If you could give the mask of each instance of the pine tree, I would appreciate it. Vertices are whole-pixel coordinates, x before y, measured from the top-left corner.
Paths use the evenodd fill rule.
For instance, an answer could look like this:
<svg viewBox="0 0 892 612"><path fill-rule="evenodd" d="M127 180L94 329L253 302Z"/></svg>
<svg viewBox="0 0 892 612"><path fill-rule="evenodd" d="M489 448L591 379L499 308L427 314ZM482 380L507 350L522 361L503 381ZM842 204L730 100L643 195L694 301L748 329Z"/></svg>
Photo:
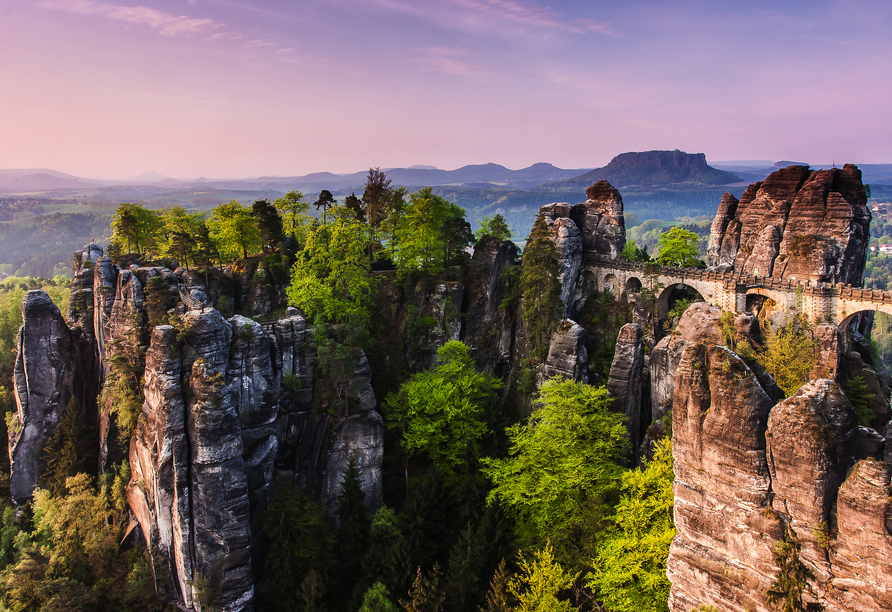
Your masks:
<svg viewBox="0 0 892 612"><path fill-rule="evenodd" d="M261 251L265 263L266 252L283 239L284 235L282 218L280 216L275 206L265 199L261 199L254 202L252 206L251 215L255 220L261 245Z"/></svg>
<svg viewBox="0 0 892 612"><path fill-rule="evenodd" d="M369 523L364 502L366 496L361 487L361 475L355 456L351 455L341 485L338 501L337 515L339 524L336 541L341 576L355 582L361 563L363 554L367 548ZM353 584L348 586L352 590Z"/></svg>
<svg viewBox="0 0 892 612"><path fill-rule="evenodd" d="M445 598L441 588L441 577L439 565L435 564L429 577L425 577L420 567L417 570L417 574L409 593L409 600L400 600L400 605L408 612L440 612Z"/></svg>
<svg viewBox="0 0 892 612"><path fill-rule="evenodd" d="M814 573L802 562L799 556L801 546L795 533L789 525L786 525L786 539L777 542L774 553L775 561L778 565L779 571L775 580L767 591L767 603L772 607L778 604L780 612L820 612L825 608L817 602L803 602L803 596L804 592L814 597L814 591L808 582L815 579Z"/></svg>
<svg viewBox="0 0 892 612"><path fill-rule="evenodd" d="M486 605L482 608L482 612L511 612L513 609L513 603L512 598L509 592L510 574L507 569L504 557L499 564L490 583L489 591L486 597Z"/></svg>
<svg viewBox="0 0 892 612"><path fill-rule="evenodd" d="M531 347L531 355L540 360L545 360L548 347L547 335L560 318L563 307L560 296L559 267L556 249L543 214L539 213L528 237L523 256L523 269L521 278L523 289L523 317Z"/></svg>
<svg viewBox="0 0 892 612"><path fill-rule="evenodd" d="M81 472L86 472L91 462L93 446L86 423L83 409L77 398L71 398L60 421L57 425L44 450L48 468L43 480L54 497L66 494L66 480Z"/></svg>

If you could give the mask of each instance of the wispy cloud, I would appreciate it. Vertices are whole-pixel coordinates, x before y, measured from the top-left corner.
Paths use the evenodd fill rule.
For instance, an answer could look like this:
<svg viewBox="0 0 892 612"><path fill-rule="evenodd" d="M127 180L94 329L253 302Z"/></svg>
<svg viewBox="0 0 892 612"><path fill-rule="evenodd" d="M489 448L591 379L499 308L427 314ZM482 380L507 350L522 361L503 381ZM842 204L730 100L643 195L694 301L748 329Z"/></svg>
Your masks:
<svg viewBox="0 0 892 612"><path fill-rule="evenodd" d="M607 35L616 35L609 23L603 23L590 19L566 20L558 13L546 7L522 3L511 0L454 0L456 4L473 10L499 20L504 20L545 29L557 30L579 34L596 33Z"/></svg>
<svg viewBox="0 0 892 612"><path fill-rule="evenodd" d="M415 62L421 65L426 69L442 72L453 75L478 76L491 76L492 71L479 65L475 64L464 59L473 55L466 50L448 47L427 47L414 49L418 54L415 58Z"/></svg>
<svg viewBox="0 0 892 612"><path fill-rule="evenodd" d="M144 6L127 6L99 3L88 0L43 0L37 4L42 8L84 15L102 15L112 20L134 25L143 25L153 29L165 36L200 35L211 34L223 28L224 24L208 18L197 18L175 15Z"/></svg>

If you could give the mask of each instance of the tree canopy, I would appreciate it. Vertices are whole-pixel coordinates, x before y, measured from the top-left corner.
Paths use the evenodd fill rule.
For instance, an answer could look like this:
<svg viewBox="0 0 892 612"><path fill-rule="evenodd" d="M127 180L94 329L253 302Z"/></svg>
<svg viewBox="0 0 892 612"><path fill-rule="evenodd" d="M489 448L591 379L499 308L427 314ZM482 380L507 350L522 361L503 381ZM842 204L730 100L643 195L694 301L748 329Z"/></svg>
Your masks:
<svg viewBox="0 0 892 612"><path fill-rule="evenodd" d="M507 458L483 459L484 473L494 482L490 498L500 500L518 519L526 541L542 544L548 539L578 527L586 520L587 506L613 491L620 479L622 455L629 443L622 415L609 412L606 389L566 380L552 379L542 385L536 407L526 423L518 423L507 428L506 432L512 446Z"/></svg>
<svg viewBox="0 0 892 612"><path fill-rule="evenodd" d="M488 235L492 236L498 240L510 240L512 236L509 226L500 213L494 216L488 217L484 217L478 221L479 227L475 234L476 239L479 241L484 235Z"/></svg>
<svg viewBox="0 0 892 612"><path fill-rule="evenodd" d="M240 255L247 258L249 252L255 252L260 246L260 234L251 210L236 201L232 200L215 208L208 224L211 235L217 243L222 254L227 257L236 258Z"/></svg>
<svg viewBox="0 0 892 612"><path fill-rule="evenodd" d="M462 463L468 445L474 445L488 430L485 418L485 407L495 401L502 382L490 374L477 372L465 344L452 340L438 350L439 365L432 370L417 373L395 393L391 393L385 400L388 419L393 423L404 427L403 446L409 453L424 451L447 478L454 476Z"/></svg>
<svg viewBox="0 0 892 612"><path fill-rule="evenodd" d="M699 237L693 232L684 229L676 225L668 231L660 235L658 239L658 254L656 260L660 265L685 266L697 266L701 264L697 247Z"/></svg>

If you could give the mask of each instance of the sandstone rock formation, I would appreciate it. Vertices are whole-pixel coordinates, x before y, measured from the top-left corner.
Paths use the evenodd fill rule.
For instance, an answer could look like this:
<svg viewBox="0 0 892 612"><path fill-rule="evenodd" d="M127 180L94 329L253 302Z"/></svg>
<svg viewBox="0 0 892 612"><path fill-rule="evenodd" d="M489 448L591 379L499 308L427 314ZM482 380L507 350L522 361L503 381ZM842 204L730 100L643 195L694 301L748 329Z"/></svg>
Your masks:
<svg viewBox="0 0 892 612"><path fill-rule="evenodd" d="M797 279L860 285L869 237L868 226L871 218L858 166L847 164L841 169L811 171L807 166L788 166L769 175L765 180L749 185L739 202L728 193L724 196L711 228L707 252L708 269L784 279Z"/></svg>
<svg viewBox="0 0 892 612"><path fill-rule="evenodd" d="M790 527L801 544L800 558L815 575L812 588L827 611L891 610L892 572L887 564L865 562L868 555L884 555L892 540L884 520L865 517L869 511L885 518L892 504L888 495L889 467L871 458L851 470L860 453L878 453L880 448L864 444L852 407L836 382L825 379L811 381L791 397L778 403L758 375L731 350L712 341L700 324L700 342L686 344L674 374L673 421L673 451L675 459L675 521L678 531L669 553L668 574L672 584L669 605L673 612L685 612L705 604L724 610L748 609L757 612L769 612L765 594L779 571L772 555L775 545ZM695 321L689 316L692 330L681 329L679 335L694 336Z"/></svg>
<svg viewBox="0 0 892 612"><path fill-rule="evenodd" d="M555 376L561 376L568 379L588 383L588 355L585 347L586 331L579 325L570 319L564 319L558 326L552 336L547 357L542 374L542 380L546 380Z"/></svg>
<svg viewBox="0 0 892 612"><path fill-rule="evenodd" d="M71 334L59 310L44 291L29 291L23 299L22 308L23 323L18 336L18 353L14 370L14 388L17 407L16 417L10 430L9 451L11 466L10 490L13 498L19 505L29 499L39 477L46 468L42 455L43 448L59 422L72 395L71 386L76 365L73 361Z"/></svg>
<svg viewBox="0 0 892 612"><path fill-rule="evenodd" d="M615 353L607 386L608 394L613 400L612 410L626 415L626 425L632 445L632 459L637 461L638 445L640 438L642 403L644 354L643 329L639 324L631 323L622 327L617 338Z"/></svg>

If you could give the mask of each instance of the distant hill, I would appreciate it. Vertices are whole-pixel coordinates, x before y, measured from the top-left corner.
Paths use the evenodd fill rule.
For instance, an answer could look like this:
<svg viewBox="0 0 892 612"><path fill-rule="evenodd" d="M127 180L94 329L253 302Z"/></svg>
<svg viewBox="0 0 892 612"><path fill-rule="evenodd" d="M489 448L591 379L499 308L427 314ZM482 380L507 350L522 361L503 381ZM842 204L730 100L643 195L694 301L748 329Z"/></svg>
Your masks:
<svg viewBox="0 0 892 612"><path fill-rule="evenodd" d="M703 153L691 154L677 150L667 151L630 152L618 155L606 166L567 180L557 181L539 187L556 191L566 191L577 190L600 180L606 180L619 189L628 188L679 188L708 187L741 182L741 178L733 173L717 169L709 166Z"/></svg>
<svg viewBox="0 0 892 612"><path fill-rule="evenodd" d="M97 182L56 171L48 169L11 169L9 170L0 170L0 193L20 193L58 189L97 186Z"/></svg>

